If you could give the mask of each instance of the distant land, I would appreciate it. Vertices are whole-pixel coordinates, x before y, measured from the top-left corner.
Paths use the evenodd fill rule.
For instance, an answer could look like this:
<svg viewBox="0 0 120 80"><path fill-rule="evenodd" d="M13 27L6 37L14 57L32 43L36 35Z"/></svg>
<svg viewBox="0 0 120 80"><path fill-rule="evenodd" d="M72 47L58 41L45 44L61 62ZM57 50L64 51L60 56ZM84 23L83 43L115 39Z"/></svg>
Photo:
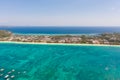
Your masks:
<svg viewBox="0 0 120 80"><path fill-rule="evenodd" d="M52 36L48 35L50 36L46 35L27 35L19 34L15 34L10 31L4 30L0 30L0 41L8 41L15 42L13 41L18 42L30 42L34 43L32 42L37 43L64 43L73 44L71 43L78 44L100 44L115 45L120 45L120 33L104 33L96 35L68 35L70 34L66 35L56 35Z"/></svg>

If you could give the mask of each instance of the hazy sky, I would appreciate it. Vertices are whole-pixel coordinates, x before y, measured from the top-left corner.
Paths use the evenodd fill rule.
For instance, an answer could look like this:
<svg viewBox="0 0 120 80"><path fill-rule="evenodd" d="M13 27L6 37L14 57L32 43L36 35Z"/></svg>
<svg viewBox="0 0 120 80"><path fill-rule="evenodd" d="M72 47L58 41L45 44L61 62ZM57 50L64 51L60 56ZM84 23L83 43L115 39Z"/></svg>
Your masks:
<svg viewBox="0 0 120 80"><path fill-rule="evenodd" d="M51 25L58 26L120 26L120 0L0 0L0 25L27 25L34 26L32 25L39 26L39 25L42 26L44 25L49 26L47 25L53 26Z"/></svg>

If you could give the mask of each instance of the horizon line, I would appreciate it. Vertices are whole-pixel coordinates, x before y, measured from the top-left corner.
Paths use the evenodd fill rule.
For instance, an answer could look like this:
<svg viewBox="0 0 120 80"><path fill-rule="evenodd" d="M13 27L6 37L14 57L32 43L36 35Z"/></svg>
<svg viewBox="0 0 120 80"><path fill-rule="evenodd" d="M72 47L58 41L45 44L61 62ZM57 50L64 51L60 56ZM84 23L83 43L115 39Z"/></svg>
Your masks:
<svg viewBox="0 0 120 80"><path fill-rule="evenodd" d="M80 26L72 25L68 26L70 25L61 25L63 26L55 25L0 25L0 27L120 27L120 26L96 26L98 25L94 26L96 25L93 26L89 25L91 26L86 25L88 26L83 25L85 26L81 25Z"/></svg>

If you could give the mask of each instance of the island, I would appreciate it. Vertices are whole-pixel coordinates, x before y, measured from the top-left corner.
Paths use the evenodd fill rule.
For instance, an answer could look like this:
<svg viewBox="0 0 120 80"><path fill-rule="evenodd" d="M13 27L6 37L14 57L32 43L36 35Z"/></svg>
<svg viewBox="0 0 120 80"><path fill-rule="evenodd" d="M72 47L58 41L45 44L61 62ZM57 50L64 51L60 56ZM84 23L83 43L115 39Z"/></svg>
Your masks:
<svg viewBox="0 0 120 80"><path fill-rule="evenodd" d="M8 41L15 42L13 41L18 42L25 42L40 43L64 43L73 44L71 43L78 44L98 44L113 45L120 45L120 33L105 33L94 35L68 35L70 34L66 35L29 35L25 34L27 35L21 34L15 34L10 31L2 30L0 30L0 41Z"/></svg>

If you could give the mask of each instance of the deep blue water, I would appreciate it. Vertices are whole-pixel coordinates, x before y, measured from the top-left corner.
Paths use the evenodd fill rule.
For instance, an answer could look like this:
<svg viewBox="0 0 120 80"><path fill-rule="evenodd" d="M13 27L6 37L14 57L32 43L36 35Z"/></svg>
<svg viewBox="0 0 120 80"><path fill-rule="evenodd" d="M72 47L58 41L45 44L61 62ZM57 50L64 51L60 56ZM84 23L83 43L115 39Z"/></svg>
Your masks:
<svg viewBox="0 0 120 80"><path fill-rule="evenodd" d="M110 32L120 32L120 27L62 27L64 26L60 27L48 27L44 26L46 27L40 26L41 27L32 26L34 27L24 26L26 27L20 26L22 27L18 26L16 27L0 27L0 29L9 30L15 33L22 34L20 33L25 34L96 34Z"/></svg>
<svg viewBox="0 0 120 80"><path fill-rule="evenodd" d="M120 80L120 47L111 47L107 46L102 47L98 46L80 46L60 45L40 45L26 44L22 44L4 43L0 43L0 71L0 75L3 74L0 78L0 80L8 80L3 78L8 74L10 75L9 77L10 79L10 76L15 75L15 78L9 80ZM4 70L5 71L1 71L2 67ZM13 73L12 69L16 70ZM7 72L11 72L10 74Z"/></svg>

